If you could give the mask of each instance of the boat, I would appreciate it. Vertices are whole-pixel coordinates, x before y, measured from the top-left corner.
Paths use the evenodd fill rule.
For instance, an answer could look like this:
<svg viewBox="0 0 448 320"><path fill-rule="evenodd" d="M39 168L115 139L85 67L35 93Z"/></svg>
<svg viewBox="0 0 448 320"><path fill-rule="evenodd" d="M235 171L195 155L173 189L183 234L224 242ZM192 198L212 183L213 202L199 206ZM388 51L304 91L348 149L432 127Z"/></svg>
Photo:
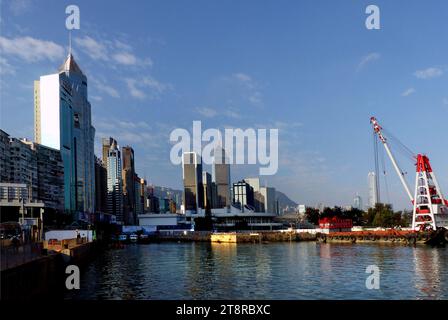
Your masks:
<svg viewBox="0 0 448 320"><path fill-rule="evenodd" d="M138 240L138 236L135 234L131 234L130 237L130 241L133 242L137 242Z"/></svg>
<svg viewBox="0 0 448 320"><path fill-rule="evenodd" d="M118 238L118 241L123 242L127 241L127 235L125 234L120 234Z"/></svg>

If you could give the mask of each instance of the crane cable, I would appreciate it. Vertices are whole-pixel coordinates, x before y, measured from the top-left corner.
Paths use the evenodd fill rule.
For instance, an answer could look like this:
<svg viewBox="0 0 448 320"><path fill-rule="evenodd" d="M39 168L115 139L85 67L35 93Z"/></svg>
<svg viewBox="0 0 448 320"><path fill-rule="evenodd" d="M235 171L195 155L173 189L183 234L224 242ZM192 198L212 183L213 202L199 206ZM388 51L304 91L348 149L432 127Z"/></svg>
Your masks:
<svg viewBox="0 0 448 320"><path fill-rule="evenodd" d="M386 165L384 151L381 147L381 159L382 171L384 179L384 183L386 191L386 195L387 203L390 203L390 199L389 188L387 177Z"/></svg>
<svg viewBox="0 0 448 320"><path fill-rule="evenodd" d="M378 150L378 140L376 136L376 132L374 130L373 133L373 139L374 151L375 171L375 179L376 195L376 199L374 199L376 203L380 203L380 190L379 177Z"/></svg>
<svg viewBox="0 0 448 320"><path fill-rule="evenodd" d="M400 153L405 156L409 159L413 161L415 161L415 153L403 143L395 136L390 132L386 129L382 128L383 131L389 139L389 141L392 141L393 143L397 148Z"/></svg>

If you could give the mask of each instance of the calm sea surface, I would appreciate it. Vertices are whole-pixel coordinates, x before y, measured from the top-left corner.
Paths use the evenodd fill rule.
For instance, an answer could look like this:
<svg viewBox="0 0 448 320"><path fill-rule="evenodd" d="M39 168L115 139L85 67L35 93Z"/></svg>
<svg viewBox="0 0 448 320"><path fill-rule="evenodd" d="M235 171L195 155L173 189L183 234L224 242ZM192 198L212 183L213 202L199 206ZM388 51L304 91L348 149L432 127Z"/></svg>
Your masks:
<svg viewBox="0 0 448 320"><path fill-rule="evenodd" d="M171 243L140 245L129 245L122 249L110 250L103 253L81 272L81 289L66 294L66 299L271 299L448 299L448 248L432 248L424 246L412 247L395 245L363 244L319 244L312 242L294 242L290 243L248 244ZM367 290L365 284L367 276L366 269L370 265L377 265L380 269L380 290Z"/></svg>

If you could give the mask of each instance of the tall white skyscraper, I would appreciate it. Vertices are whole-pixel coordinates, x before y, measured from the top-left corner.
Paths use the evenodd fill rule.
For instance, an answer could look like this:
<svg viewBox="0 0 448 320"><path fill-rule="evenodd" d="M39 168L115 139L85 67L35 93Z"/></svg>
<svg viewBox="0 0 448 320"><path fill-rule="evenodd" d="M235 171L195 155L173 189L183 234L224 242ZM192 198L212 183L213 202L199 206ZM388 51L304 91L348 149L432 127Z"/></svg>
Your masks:
<svg viewBox="0 0 448 320"><path fill-rule="evenodd" d="M87 79L70 53L59 69L58 73L41 76L39 80L35 81L34 89L35 117L34 130L36 142L45 146L60 150L64 166L64 201L66 210L79 213L90 213L95 212L95 195L94 142L95 130L91 122L91 106L88 100Z"/></svg>
<svg viewBox="0 0 448 320"><path fill-rule="evenodd" d="M376 176L375 172L369 172L368 175L368 206L373 209L378 201L378 192L377 187Z"/></svg>
<svg viewBox="0 0 448 320"><path fill-rule="evenodd" d="M107 213L117 216L116 217L117 222L124 224L125 223L123 215L123 195L122 172L122 164L121 153L118 145L115 143L110 146L108 153L106 164L107 162Z"/></svg>
<svg viewBox="0 0 448 320"><path fill-rule="evenodd" d="M353 208L360 210L364 210L363 209L362 199L361 196L357 195L356 195L353 200Z"/></svg>

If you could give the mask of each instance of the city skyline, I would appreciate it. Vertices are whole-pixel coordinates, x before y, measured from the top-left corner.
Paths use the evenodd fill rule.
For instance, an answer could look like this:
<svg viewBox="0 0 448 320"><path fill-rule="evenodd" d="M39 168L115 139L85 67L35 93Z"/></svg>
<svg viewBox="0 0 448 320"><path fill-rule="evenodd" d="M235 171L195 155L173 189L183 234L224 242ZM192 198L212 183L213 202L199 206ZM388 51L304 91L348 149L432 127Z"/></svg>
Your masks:
<svg viewBox="0 0 448 320"><path fill-rule="evenodd" d="M110 4L111 20L94 19L94 13L101 11L101 4L79 1L83 17L81 29L72 33L74 55L89 79L89 99L92 105L93 125L96 129L95 154L101 155L101 138L113 136L124 145L130 144L136 152L136 172L154 184L182 189L182 168L169 163L169 131L178 127L189 129L193 120L202 120L209 127L252 127L279 128L279 172L274 176L261 178L264 185L274 186L298 203L336 205L350 204L356 192L367 200L366 173L373 169L371 130L367 119L373 114L377 115L387 127L416 152L427 152L440 177L448 176L444 160L448 154L438 146L443 145L443 120L448 112L446 92L446 68L447 44L426 36L432 30L447 30L441 21L447 5L441 2L430 8L431 25L409 24L406 33L392 17L399 15L403 8L399 5L379 1L382 10L388 13L379 34L372 34L359 23L359 31L354 25L362 16L364 4L352 5L343 4L345 16L333 15L336 4L321 4L320 9L305 4L284 4L272 12L273 16L284 15L284 23L269 24L270 30L260 22L268 16L269 7L255 8L249 4L218 4L224 15L237 7L242 14L231 15L235 28L222 19L212 20L221 16L201 1L186 9L195 18L174 23L169 14L170 5L157 3L143 5L154 6L167 17L167 22L144 9L147 21L132 6L128 7L148 29L143 32L137 23L126 25L121 33L119 24L113 22L125 4ZM68 34L63 25L65 2L44 11L31 1L21 12L16 12L8 3L2 2L2 9L12 14L2 16L2 33L0 41L2 72L1 128L12 136L33 138L33 81L43 74L54 73L67 54ZM382 200L393 203L397 209L410 207L397 177L388 163L390 199L382 195ZM232 166L232 182L256 175L257 166L239 166ZM441 115L423 123L416 111L427 106L431 113ZM178 28L182 23L187 31L195 33L190 50ZM398 39L410 33L417 37L420 45L415 47ZM347 51L333 37L356 42L356 49ZM423 14L416 3L405 8L410 18ZM195 19L211 26L210 31L199 32L194 23ZM257 18L250 24L245 21L243 13L250 13L252 9L257 11ZM319 26L305 16L310 10L318 17ZM267 41L254 36L260 27L265 34ZM321 89L327 98L311 94L317 88ZM341 27L337 31L323 21L330 21ZM441 190L448 190L446 179L441 178ZM409 173L414 172L411 162L406 168ZM238 27L246 25L247 29L240 34ZM268 56L271 66L262 63ZM194 10L202 5L201 15ZM220 29L224 36L216 40ZM412 183L414 178L411 173L407 179ZM30 52L33 47L42 49ZM325 60L331 52L332 59Z"/></svg>

